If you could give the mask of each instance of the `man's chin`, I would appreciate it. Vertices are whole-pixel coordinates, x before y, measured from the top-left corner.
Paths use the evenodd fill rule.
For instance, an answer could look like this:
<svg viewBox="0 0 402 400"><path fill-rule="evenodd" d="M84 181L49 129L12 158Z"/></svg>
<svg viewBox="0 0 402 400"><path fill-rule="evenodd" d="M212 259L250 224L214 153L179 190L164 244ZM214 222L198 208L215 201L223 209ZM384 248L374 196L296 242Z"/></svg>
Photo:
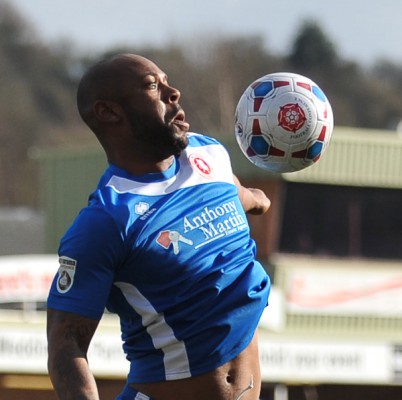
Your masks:
<svg viewBox="0 0 402 400"><path fill-rule="evenodd" d="M179 138L178 136L175 142L175 146L178 151L178 153L180 153L186 149L189 143L189 138L188 140L187 132L183 132L180 136Z"/></svg>

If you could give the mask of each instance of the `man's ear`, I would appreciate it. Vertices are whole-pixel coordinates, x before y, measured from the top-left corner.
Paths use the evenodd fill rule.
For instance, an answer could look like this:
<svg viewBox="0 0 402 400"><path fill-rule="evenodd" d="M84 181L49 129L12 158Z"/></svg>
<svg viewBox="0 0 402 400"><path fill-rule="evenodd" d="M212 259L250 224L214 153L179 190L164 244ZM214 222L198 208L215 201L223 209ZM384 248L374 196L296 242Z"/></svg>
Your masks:
<svg viewBox="0 0 402 400"><path fill-rule="evenodd" d="M122 117L123 111L120 105L115 102L109 101L97 100L93 105L93 110L95 117L99 120L103 122L118 122Z"/></svg>

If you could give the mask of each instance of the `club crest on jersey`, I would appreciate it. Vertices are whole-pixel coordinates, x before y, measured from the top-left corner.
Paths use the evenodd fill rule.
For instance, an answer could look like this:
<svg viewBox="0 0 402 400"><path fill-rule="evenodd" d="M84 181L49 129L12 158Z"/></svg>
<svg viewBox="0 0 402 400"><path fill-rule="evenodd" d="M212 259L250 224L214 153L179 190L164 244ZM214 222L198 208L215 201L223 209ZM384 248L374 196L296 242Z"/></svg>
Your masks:
<svg viewBox="0 0 402 400"><path fill-rule="evenodd" d="M59 259L59 264L60 264L58 272L57 284L57 288L58 292L63 294L69 291L73 285L75 272L77 263L76 260L70 258L62 255Z"/></svg>
<svg viewBox="0 0 402 400"><path fill-rule="evenodd" d="M156 241L159 245L166 249L168 249L172 244L174 254L178 254L180 252L179 243L180 242L190 245L194 243L190 240L182 236L179 232L166 230L159 233L159 235Z"/></svg>
<svg viewBox="0 0 402 400"><path fill-rule="evenodd" d="M210 178L213 176L213 168L212 168L210 163L205 157L198 154L192 153L194 154L190 154L188 158L193 169L203 176L203 177Z"/></svg>

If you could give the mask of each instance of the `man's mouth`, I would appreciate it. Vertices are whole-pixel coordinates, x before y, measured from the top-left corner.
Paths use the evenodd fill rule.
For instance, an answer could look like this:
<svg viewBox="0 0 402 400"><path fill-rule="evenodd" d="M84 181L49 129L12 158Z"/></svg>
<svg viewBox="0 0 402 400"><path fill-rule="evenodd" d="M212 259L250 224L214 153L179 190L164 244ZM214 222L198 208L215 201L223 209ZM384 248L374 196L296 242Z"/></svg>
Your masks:
<svg viewBox="0 0 402 400"><path fill-rule="evenodd" d="M183 130L188 131L190 127L189 123L185 121L185 114L183 110L179 110L172 120L172 122L174 125L179 126L181 130Z"/></svg>

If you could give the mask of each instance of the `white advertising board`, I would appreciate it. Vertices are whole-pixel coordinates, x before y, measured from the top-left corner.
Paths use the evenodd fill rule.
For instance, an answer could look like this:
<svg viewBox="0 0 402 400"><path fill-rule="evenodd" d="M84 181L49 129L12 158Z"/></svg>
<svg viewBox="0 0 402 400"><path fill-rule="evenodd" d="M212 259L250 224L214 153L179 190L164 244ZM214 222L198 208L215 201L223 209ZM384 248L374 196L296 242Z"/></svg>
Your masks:
<svg viewBox="0 0 402 400"><path fill-rule="evenodd" d="M290 341L273 339L260 344L260 354L262 369L262 379L267 382L308 383L340 383L363 384L383 384L398 383L401 367L398 363L402 357L398 355L393 345L386 343L369 342L364 343L339 341L335 342L294 340Z"/></svg>
<svg viewBox="0 0 402 400"><path fill-rule="evenodd" d="M26 326L24 330L13 327L1 326L0 335L0 372L47 374L47 344L46 340L45 327L34 327ZM98 376L116 377L125 378L128 372L128 363L123 353L119 330L117 326L115 330L102 331L100 328L96 333L91 344L88 357L92 372Z"/></svg>
<svg viewBox="0 0 402 400"><path fill-rule="evenodd" d="M330 260L322 260L320 264L311 259L307 261L293 261L293 267L285 267L285 288L286 310L291 313L310 314L329 314L362 316L366 315L384 317L402 317L402 263L396 264L384 262L361 261L357 262L349 261L344 261L336 263Z"/></svg>
<svg viewBox="0 0 402 400"><path fill-rule="evenodd" d="M402 384L402 345L395 345L390 343L372 342L329 342L313 340L280 340L264 333L264 339L260 339L260 354L263 382L305 383L309 384L320 383L383 384ZM13 327L6 327L2 326L0 332L0 373L22 373L47 374L47 347L44 327L27 327L23 330ZM88 358L92 370L95 375L101 377L108 377L125 378L128 372L129 365L122 351L119 331L116 325L116 329L98 330L91 344Z"/></svg>
<svg viewBox="0 0 402 400"><path fill-rule="evenodd" d="M0 303L12 302L35 301L45 301L48 295L49 289L53 279L59 267L57 255L23 255L19 256L4 256L0 257Z"/></svg>

